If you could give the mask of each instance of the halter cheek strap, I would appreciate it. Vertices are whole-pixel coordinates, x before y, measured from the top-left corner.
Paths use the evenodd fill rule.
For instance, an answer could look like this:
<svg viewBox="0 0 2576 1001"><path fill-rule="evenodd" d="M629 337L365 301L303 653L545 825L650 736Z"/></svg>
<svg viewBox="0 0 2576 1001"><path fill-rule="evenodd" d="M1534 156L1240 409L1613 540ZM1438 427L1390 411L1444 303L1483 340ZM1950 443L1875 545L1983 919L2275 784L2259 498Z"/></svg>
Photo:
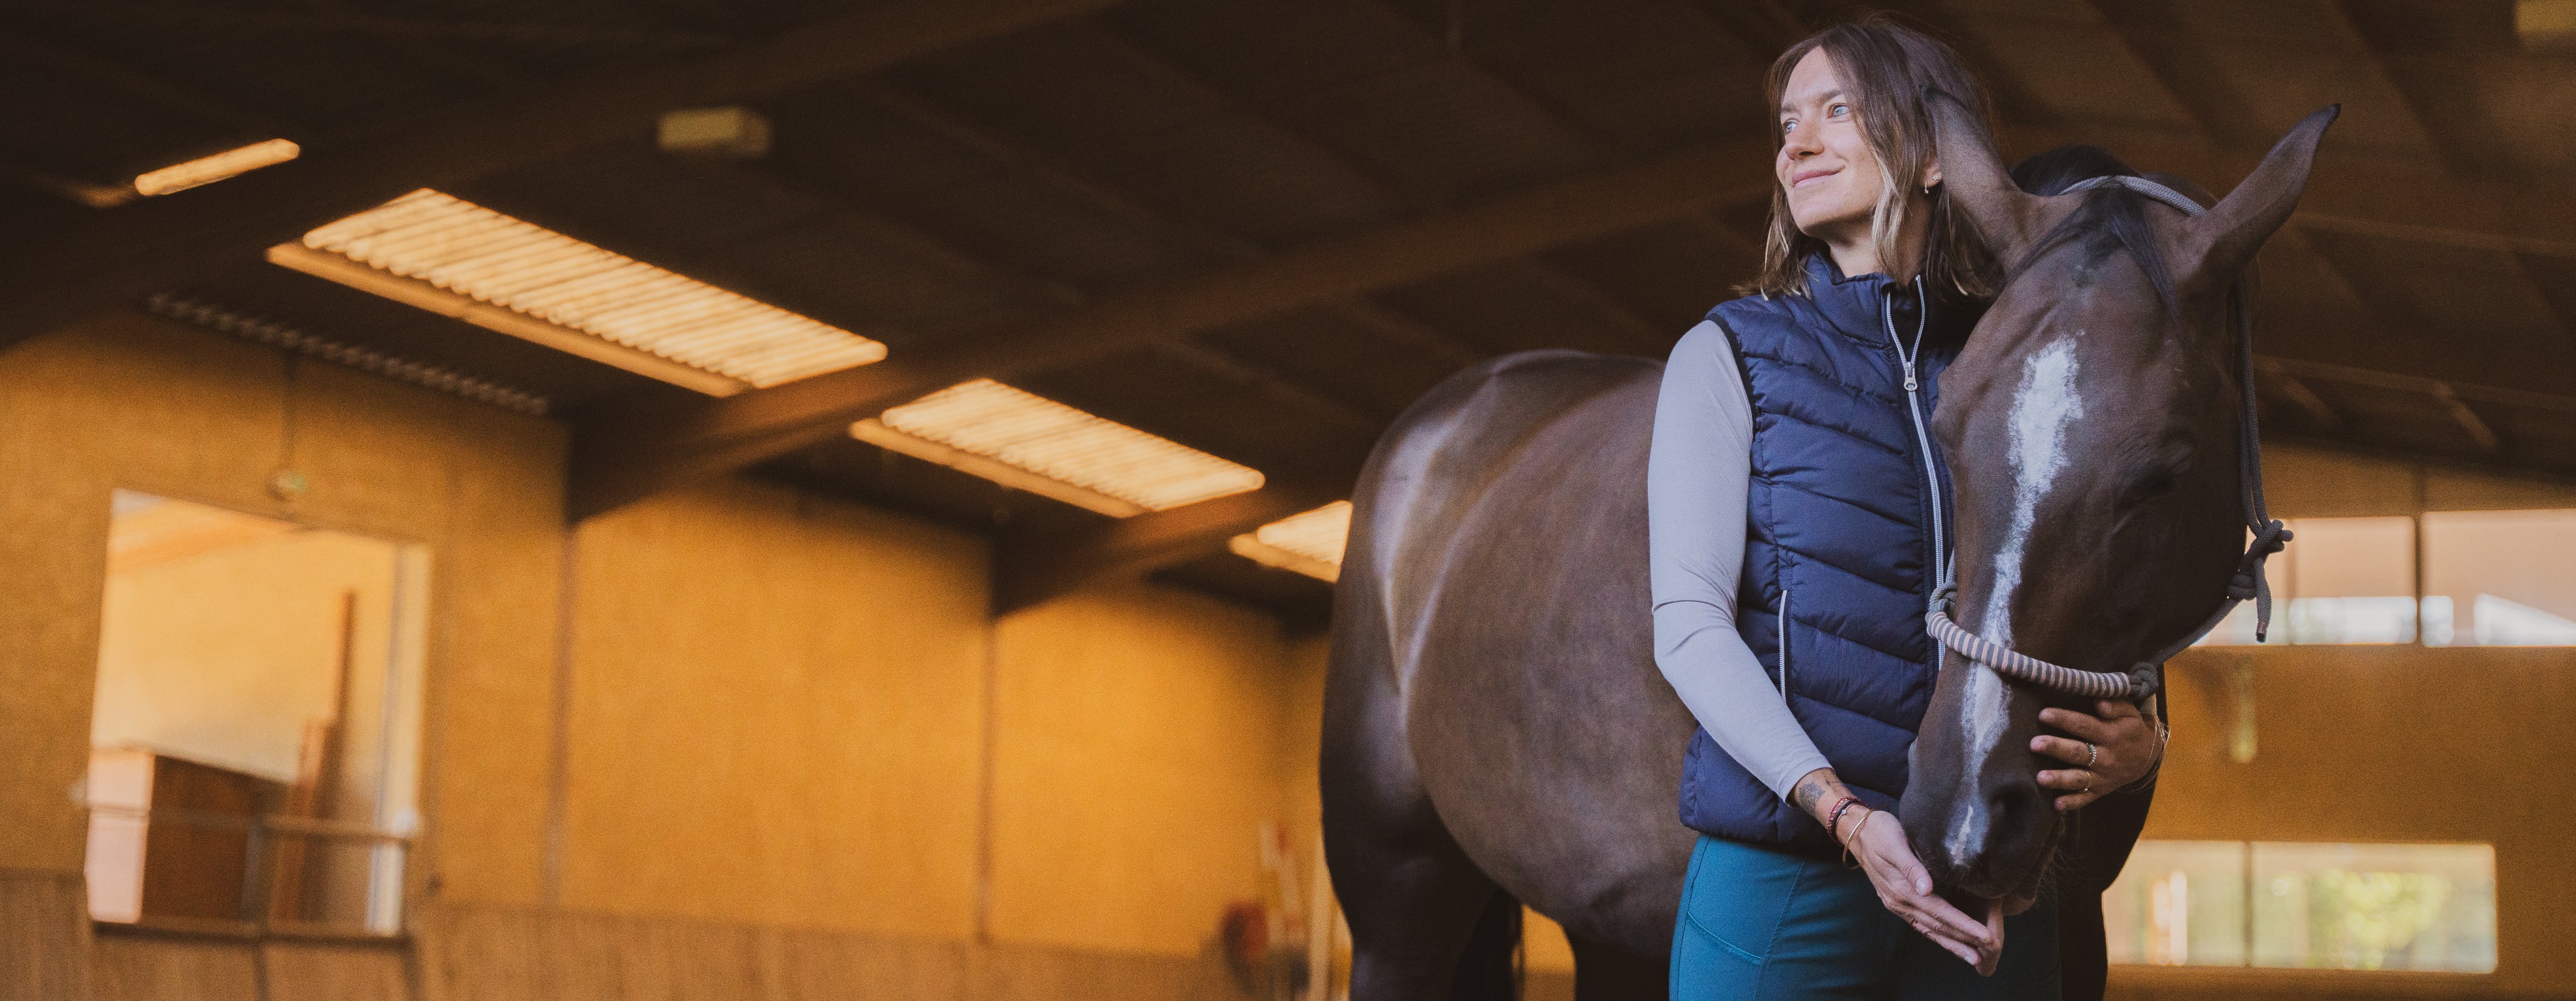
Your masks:
<svg viewBox="0 0 2576 1001"><path fill-rule="evenodd" d="M2245 600L2256 602L2256 642L2265 640L2273 601L2265 571L2266 559L2293 538L2283 523L2268 515L2263 490L2252 343L2252 304L2246 283L2239 281L2230 286L2229 299L2237 348L2241 400L2240 491L2245 520L2253 538L2229 581L2222 604L2199 626L2124 673L2086 671L2058 665L2026 655L1962 628L1950 617L1956 593L1955 567L1948 553L1941 554L1940 582L1925 617L1928 632L1948 649L2017 680L2082 696L2101 698L2119 697L2142 703L2157 692L2161 665L2218 626ZM2111 187L2125 188L2195 217L2206 211L2200 204L2169 187L2138 176L2108 176L2089 179L2069 187L2065 193Z"/></svg>

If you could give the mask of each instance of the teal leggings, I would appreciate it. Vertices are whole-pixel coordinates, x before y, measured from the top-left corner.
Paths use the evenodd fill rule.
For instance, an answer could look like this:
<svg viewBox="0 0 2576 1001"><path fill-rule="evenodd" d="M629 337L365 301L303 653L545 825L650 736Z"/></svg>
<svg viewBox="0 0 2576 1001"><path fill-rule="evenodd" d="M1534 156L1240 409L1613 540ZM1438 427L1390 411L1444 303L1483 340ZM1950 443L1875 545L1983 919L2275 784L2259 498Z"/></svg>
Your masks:
<svg viewBox="0 0 2576 1001"><path fill-rule="evenodd" d="M1985 977L1886 910L1862 871L1768 848L1702 836L1689 863L1670 969L1672 1001L1792 1001L1831 999L2055 1001L2060 995L2057 931L2052 902L2046 898L2025 913L2006 919L2005 948L1994 976Z"/></svg>

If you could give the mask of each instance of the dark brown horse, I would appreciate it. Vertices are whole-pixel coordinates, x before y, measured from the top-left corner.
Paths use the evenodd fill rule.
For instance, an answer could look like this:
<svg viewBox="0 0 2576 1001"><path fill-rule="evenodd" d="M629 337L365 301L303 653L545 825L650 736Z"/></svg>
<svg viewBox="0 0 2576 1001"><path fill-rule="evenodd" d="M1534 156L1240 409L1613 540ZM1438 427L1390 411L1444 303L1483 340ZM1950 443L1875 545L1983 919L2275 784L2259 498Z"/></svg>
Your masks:
<svg viewBox="0 0 2576 1001"><path fill-rule="evenodd" d="M1691 719L1652 662L1644 474L1660 364L1570 352L1531 352L1498 359L1451 378L1414 405L1381 440L1363 472L1336 605L1321 768L1329 865L1355 940L1354 1001L1508 996L1520 902L1562 923L1575 949L1579 998L1659 997L1692 834L1677 823L1676 790ZM2076 668L2118 672L2191 630L2222 600L2240 539L2239 373L2226 315L2229 285L2294 206L2332 109L2304 120L2229 197L2198 217L2142 204L2125 189L2041 198L2017 190L1986 140L1945 115L1938 145L1948 182L2011 272L2004 290L1947 373L1933 431L1953 470L1958 506L1959 625L2032 655ZM1917 852L1951 893L2001 899L2032 894L2060 846L2063 824L2035 783L2029 744L2041 705L2072 704L1949 654L1942 663L1899 812ZM2137 832L2135 815L2079 837L2058 869L2085 875L2093 892L2117 870Z"/></svg>

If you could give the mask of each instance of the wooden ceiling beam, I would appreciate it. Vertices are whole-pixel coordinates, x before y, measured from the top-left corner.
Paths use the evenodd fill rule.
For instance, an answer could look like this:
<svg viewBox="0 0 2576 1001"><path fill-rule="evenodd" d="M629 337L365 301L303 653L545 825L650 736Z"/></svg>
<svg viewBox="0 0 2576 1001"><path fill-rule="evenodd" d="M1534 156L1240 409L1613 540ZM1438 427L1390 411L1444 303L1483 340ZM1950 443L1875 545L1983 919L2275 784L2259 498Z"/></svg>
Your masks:
<svg viewBox="0 0 2576 1001"><path fill-rule="evenodd" d="M2296 376L2285 373L2274 373L2271 377L2278 394L2300 409L2311 422L2327 433L2342 431L2344 423L2340 415L2302 380Z"/></svg>
<svg viewBox="0 0 2576 1001"><path fill-rule="evenodd" d="M1359 234L1316 242L1214 272L1105 296L1048 322L1013 324L982 333L897 346L887 361L732 397L646 413L613 414L586 423L577 433L570 510L575 518L589 517L674 485L720 474L840 434L849 422L969 377L999 377L1084 361L1217 328L1309 308L1341 306L1369 292L1521 256L1540 249L1665 221L1711 205L1768 196L1767 142L1688 149Z"/></svg>
<svg viewBox="0 0 2576 1001"><path fill-rule="evenodd" d="M1488 357L1489 353L1457 339L1453 334L1363 298L1353 298L1329 304L1322 307L1336 318L1374 331L1383 338L1441 358L1455 367L1462 368Z"/></svg>
<svg viewBox="0 0 2576 1001"><path fill-rule="evenodd" d="M1034 175L1042 184L1073 195L1144 230L1171 235L1198 245L1202 252L1224 259L1241 260L1261 256L1262 249L1246 240L1193 221L1185 221L1145 205L1115 187L1093 178L1058 155L1031 148L1027 143L1001 135L922 94L883 80L868 84L865 94L872 103L995 162Z"/></svg>
<svg viewBox="0 0 2576 1001"><path fill-rule="evenodd" d="M1373 438L1381 431L1386 419L1366 412L1311 388L1301 380L1223 350L1191 339L1159 341L1155 349L1222 381L1244 389L1348 434Z"/></svg>
<svg viewBox="0 0 2576 1001"><path fill-rule="evenodd" d="M780 33L763 41L589 76L536 93L514 94L437 110L357 139L309 147L300 159L216 184L99 213L74 227L19 238L0 257L0 299L12 305L0 318L0 346L184 281L206 269L232 263L333 219L421 187L447 186L650 131L664 110L756 98L879 69L971 41L1112 6L1120 0L895 0Z"/></svg>
<svg viewBox="0 0 2576 1001"><path fill-rule="evenodd" d="M2256 362L2257 371L2323 382L2418 394L2439 399L2445 394L2460 399L2576 417L2576 394L2563 395L2458 382L2310 360L2258 355Z"/></svg>
<svg viewBox="0 0 2576 1001"><path fill-rule="evenodd" d="M1448 49L1458 66L1477 81L1494 90L1506 94L1594 155L1623 151L1627 145L1578 118L1572 111L1550 98L1505 75L1474 54L1464 38L1435 32L1403 10L1383 0L1375 4L1385 16L1403 26L1422 40Z"/></svg>
<svg viewBox="0 0 2576 1001"><path fill-rule="evenodd" d="M1779 0L1698 0L1688 6L1739 43L1758 60L1766 63L1812 32L1806 20Z"/></svg>
<svg viewBox="0 0 2576 1001"><path fill-rule="evenodd" d="M1201 101L1253 122L1296 145L1302 146L1375 188L1392 203L1410 211L1429 211L1450 207L1452 200L1450 193L1386 175L1352 151L1287 125L1266 109L1166 57L1100 19L1090 19L1081 23L1103 47L1115 52L1139 70L1161 79L1167 85L1188 92Z"/></svg>
<svg viewBox="0 0 2576 1001"><path fill-rule="evenodd" d="M1645 319L1610 293L1589 280L1571 274L1556 266L1534 259L1520 261L1520 270L1554 293L1579 302L1610 325L1618 329L1626 339L1641 347L1670 341L1679 337L1684 331L1666 329Z"/></svg>
<svg viewBox="0 0 2576 1001"><path fill-rule="evenodd" d="M0 32L0 57L87 82L196 119L210 126L244 133L267 133L260 138L285 137L280 122L192 88L172 84L157 77L65 48L58 44L13 33Z"/></svg>
<svg viewBox="0 0 2576 1001"><path fill-rule="evenodd" d="M1099 524L1078 532L1018 535L1006 528L995 544L992 603L996 614L1006 614L1095 583L1140 577L1153 571L1225 549L1230 538L1259 526L1345 497L1359 470L1354 463L1349 468L1302 477L1299 484L1276 483L1261 490ZM1335 482L1346 484L1338 490L1318 486Z"/></svg>
<svg viewBox="0 0 2576 1001"><path fill-rule="evenodd" d="M2377 46L2353 18L2345 0L2320 0L2315 6L2326 20L2328 29L2359 54L2361 72L2396 101L2407 126L2417 140L2449 170L2460 174L2468 165L2451 145L2443 142L2421 100L2396 77ZM2457 104L2440 109L2445 114L2457 113Z"/></svg>
<svg viewBox="0 0 2576 1001"><path fill-rule="evenodd" d="M2434 382L2429 394L2447 411L2458 426L2476 445L2480 452L2491 456L2503 454L2503 442L2493 427L2466 402L2451 385L2441 382Z"/></svg>

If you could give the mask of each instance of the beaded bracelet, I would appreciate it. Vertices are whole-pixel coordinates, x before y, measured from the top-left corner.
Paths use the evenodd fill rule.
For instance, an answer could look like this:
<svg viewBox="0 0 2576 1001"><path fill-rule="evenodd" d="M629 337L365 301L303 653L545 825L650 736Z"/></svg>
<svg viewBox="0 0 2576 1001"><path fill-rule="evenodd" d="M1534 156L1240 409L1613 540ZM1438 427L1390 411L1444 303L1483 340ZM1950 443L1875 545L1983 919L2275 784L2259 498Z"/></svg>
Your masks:
<svg viewBox="0 0 2576 1001"><path fill-rule="evenodd" d="M1839 843L1840 839L1838 831L1839 819L1848 809L1859 802L1856 796L1846 795L1836 802L1829 812L1827 825L1829 835Z"/></svg>

